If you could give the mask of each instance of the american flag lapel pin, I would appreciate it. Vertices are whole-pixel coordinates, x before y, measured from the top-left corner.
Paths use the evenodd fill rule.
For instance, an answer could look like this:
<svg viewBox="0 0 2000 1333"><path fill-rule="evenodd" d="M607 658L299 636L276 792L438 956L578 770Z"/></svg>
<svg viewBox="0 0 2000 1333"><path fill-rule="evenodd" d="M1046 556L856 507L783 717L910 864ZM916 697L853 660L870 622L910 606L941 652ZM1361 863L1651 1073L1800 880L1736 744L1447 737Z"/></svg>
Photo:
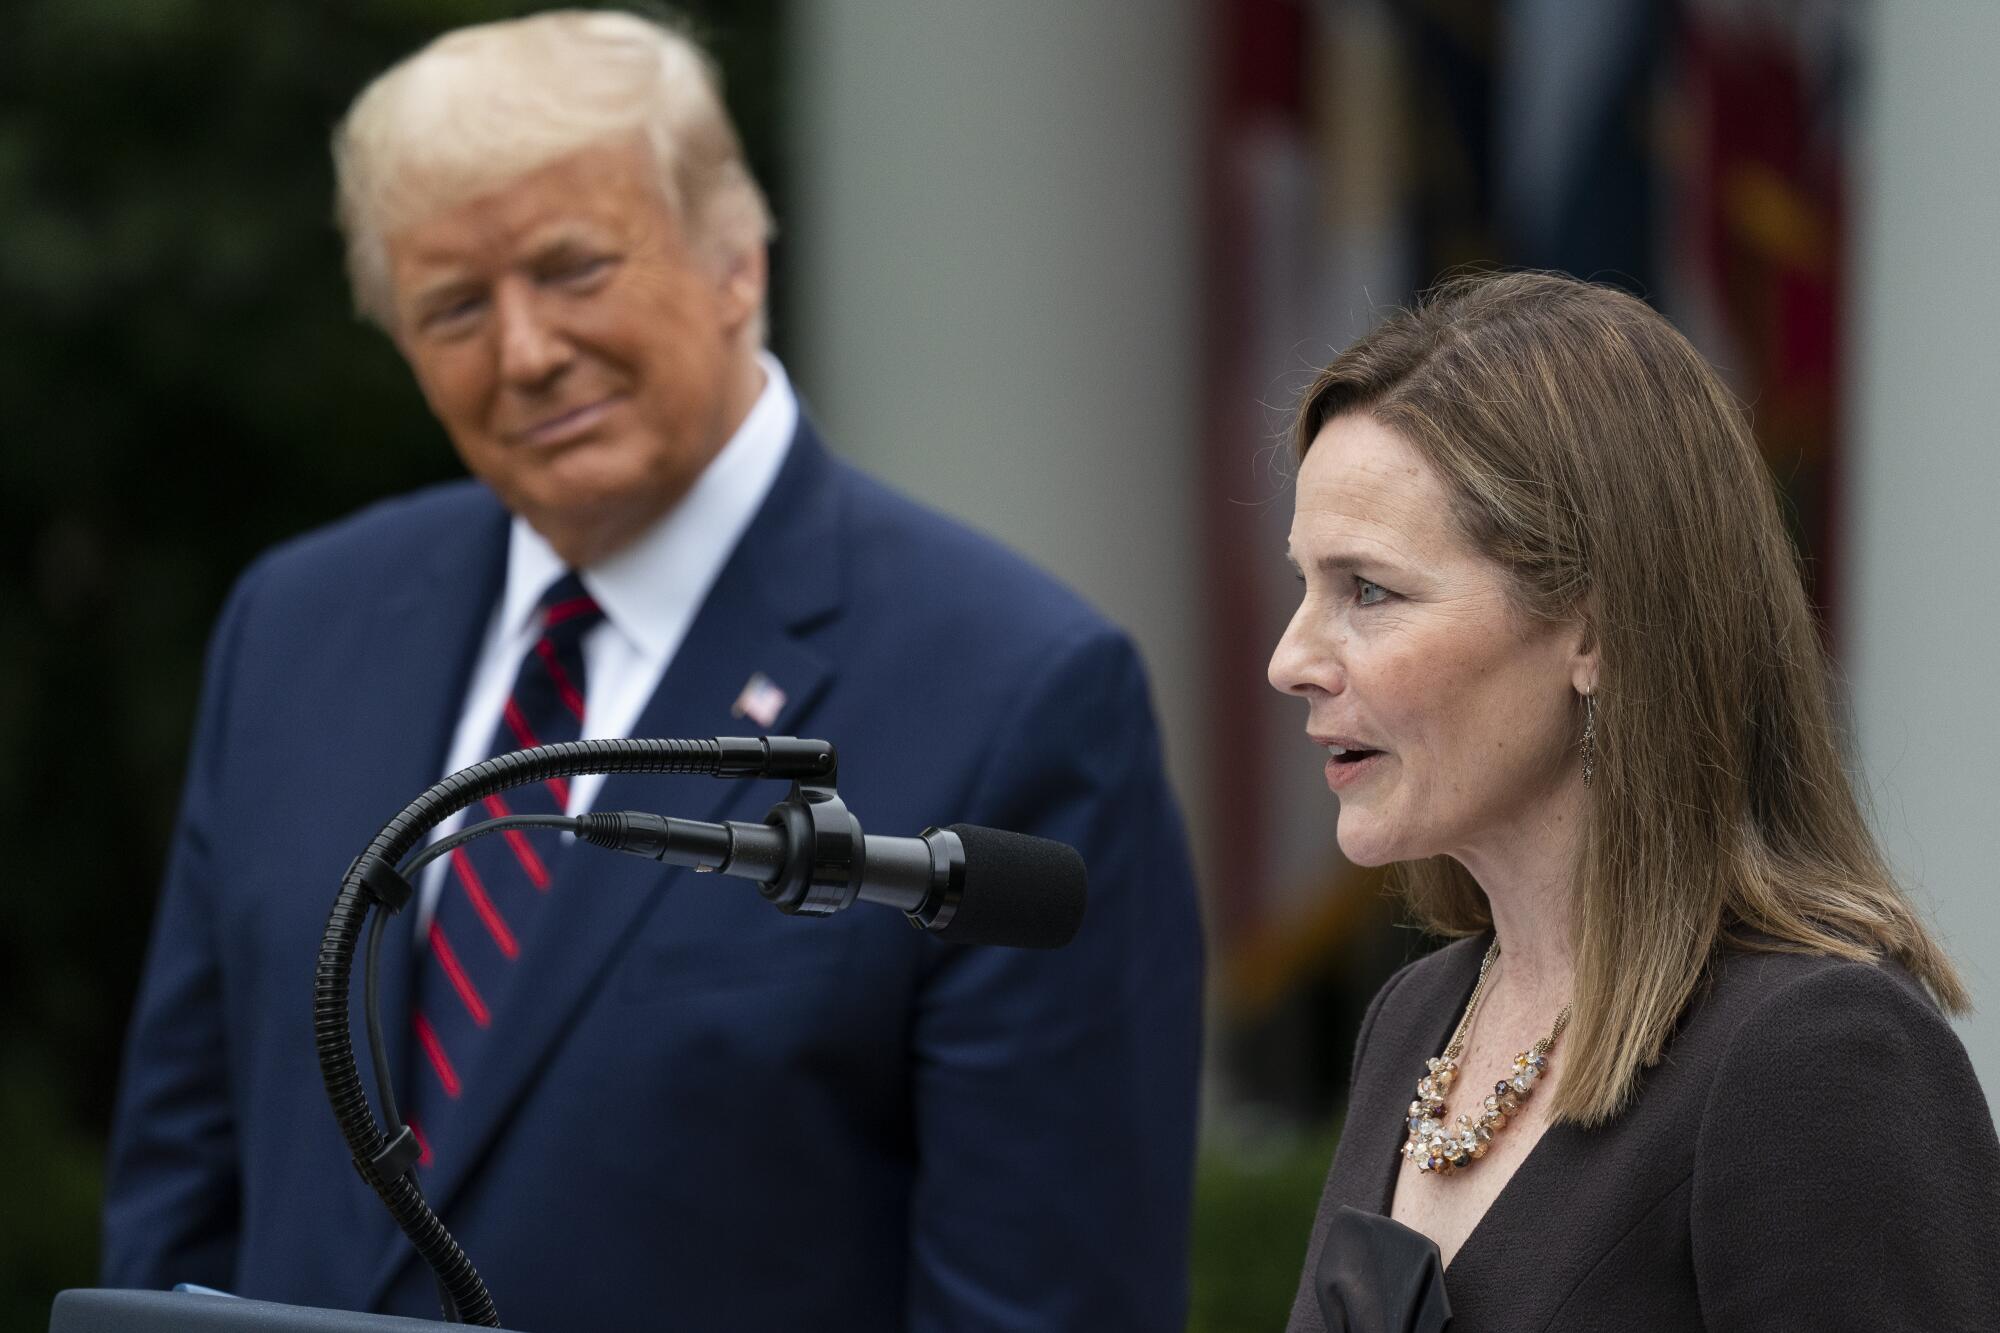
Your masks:
<svg viewBox="0 0 2000 1333"><path fill-rule="evenodd" d="M752 674L737 697L731 709L732 716L748 718L762 728L768 729L775 723L786 701L786 694L761 671Z"/></svg>

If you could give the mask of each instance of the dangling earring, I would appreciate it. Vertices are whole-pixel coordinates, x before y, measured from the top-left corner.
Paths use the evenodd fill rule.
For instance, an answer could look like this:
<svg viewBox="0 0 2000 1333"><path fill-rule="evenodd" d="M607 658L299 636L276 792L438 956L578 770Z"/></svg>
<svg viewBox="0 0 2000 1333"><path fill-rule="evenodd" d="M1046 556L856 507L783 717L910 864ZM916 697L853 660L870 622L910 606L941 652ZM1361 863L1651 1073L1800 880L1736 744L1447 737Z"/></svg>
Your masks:
<svg viewBox="0 0 2000 1333"><path fill-rule="evenodd" d="M1595 692L1585 694L1585 724L1580 744L1583 783L1587 787L1592 784L1596 765Z"/></svg>

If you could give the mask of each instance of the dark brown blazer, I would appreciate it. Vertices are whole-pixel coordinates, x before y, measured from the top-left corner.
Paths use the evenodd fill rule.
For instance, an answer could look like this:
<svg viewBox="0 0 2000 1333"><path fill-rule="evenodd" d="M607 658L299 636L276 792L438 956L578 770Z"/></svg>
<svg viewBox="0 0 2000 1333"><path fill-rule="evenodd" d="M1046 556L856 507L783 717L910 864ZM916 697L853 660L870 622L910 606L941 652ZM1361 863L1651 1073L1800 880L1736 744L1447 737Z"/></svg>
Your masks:
<svg viewBox="0 0 2000 1333"><path fill-rule="evenodd" d="M1991 1113L1961 1043L1919 986L1901 970L1822 957L1726 950L1655 1068L1645 1071L1632 1107L1601 1129L1551 1126L1445 1270L1454 1333L1494 1330L1923 1330L2000 1330L2000 1147ZM1325 1185L1288 1329L1296 1333L1324 1330L1312 1282L1332 1213L1341 1205L1386 1215L1414 1083L1462 1014L1490 936L1461 941L1399 971L1375 997L1361 1027L1347 1124Z"/></svg>

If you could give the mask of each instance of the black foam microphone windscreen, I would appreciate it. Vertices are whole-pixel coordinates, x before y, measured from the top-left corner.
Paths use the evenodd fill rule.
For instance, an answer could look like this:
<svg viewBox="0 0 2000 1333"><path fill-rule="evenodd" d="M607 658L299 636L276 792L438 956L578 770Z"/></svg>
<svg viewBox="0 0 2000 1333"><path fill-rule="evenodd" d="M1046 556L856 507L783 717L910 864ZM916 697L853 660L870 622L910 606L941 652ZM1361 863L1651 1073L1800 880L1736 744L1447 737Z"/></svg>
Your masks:
<svg viewBox="0 0 2000 1333"><path fill-rule="evenodd" d="M937 933L938 938L952 942L1032 948L1058 948L1070 942L1081 924L1087 901L1087 871L1076 849L1052 840L973 825L954 824L947 829L958 836L964 848L963 894L949 923Z"/></svg>

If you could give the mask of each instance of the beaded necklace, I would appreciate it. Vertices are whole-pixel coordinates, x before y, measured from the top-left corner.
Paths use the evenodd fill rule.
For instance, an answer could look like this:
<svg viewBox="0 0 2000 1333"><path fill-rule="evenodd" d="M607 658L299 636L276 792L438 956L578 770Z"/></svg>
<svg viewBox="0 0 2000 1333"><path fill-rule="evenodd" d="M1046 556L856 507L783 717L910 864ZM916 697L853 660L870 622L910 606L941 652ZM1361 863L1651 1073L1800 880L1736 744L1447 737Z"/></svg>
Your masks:
<svg viewBox="0 0 2000 1333"><path fill-rule="evenodd" d="M1477 1117L1461 1113L1452 1127L1444 1124L1446 1098L1459 1072L1458 1059L1484 991L1489 969L1501 952L1497 937L1484 956L1467 1008L1442 1054L1427 1061L1428 1073L1417 1082L1417 1096L1408 1109L1408 1138L1400 1150L1422 1172L1448 1174L1485 1155L1494 1134L1505 1127L1546 1069L1546 1056L1569 1022L1572 1006L1564 1004L1549 1034L1513 1060L1513 1075L1496 1083L1492 1094L1485 1097Z"/></svg>

